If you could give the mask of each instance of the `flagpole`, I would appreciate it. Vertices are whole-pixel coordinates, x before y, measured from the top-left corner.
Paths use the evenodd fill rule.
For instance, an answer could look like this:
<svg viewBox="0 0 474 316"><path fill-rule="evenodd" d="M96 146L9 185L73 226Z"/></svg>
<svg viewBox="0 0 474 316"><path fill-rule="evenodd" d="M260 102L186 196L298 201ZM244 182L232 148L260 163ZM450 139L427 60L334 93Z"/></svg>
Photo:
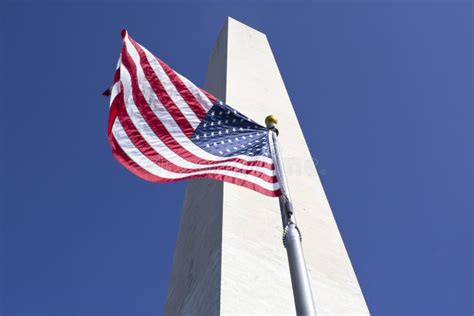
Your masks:
<svg viewBox="0 0 474 316"><path fill-rule="evenodd" d="M275 162L277 178L278 178L282 193L279 200L283 229L283 243L287 251L290 272L294 299L297 315L316 315L314 303L310 284L305 262L301 243L302 239L300 231L297 226L293 207L289 193L285 171L283 167L278 139L277 118L270 114L265 120L266 125L270 132L270 141L272 153Z"/></svg>

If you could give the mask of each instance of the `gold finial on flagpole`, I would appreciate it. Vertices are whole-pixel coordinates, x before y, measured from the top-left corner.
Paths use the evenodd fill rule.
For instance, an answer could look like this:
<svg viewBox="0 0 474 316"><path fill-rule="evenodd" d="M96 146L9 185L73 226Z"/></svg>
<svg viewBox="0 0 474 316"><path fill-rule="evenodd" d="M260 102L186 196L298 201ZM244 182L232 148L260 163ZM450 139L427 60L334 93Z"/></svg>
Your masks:
<svg viewBox="0 0 474 316"><path fill-rule="evenodd" d="M278 123L278 120L276 116L274 115L268 115L265 120L266 125L268 128L272 127Z"/></svg>

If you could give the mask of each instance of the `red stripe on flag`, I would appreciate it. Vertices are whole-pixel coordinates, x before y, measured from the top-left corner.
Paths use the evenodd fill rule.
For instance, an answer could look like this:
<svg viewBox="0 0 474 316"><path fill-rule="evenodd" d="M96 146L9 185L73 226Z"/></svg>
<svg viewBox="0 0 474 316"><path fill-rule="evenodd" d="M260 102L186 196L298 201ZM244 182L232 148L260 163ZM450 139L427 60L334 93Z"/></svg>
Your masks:
<svg viewBox="0 0 474 316"><path fill-rule="evenodd" d="M114 122L116 117L117 117L119 104L119 95L117 95L112 101L111 105L109 109L108 127L107 130L109 135L111 134L113 123Z"/></svg>
<svg viewBox="0 0 474 316"><path fill-rule="evenodd" d="M195 178L203 178L203 177L231 183L248 188L271 197L276 197L281 195L281 191L280 189L272 191L262 187L252 182L247 181L230 176L211 174L190 176L186 176L178 179L163 178L155 175L147 171L141 167L126 154L117 142L112 133L109 137L109 141L112 147L112 152L114 157L128 170L142 179L152 182L175 182L177 181Z"/></svg>
<svg viewBox="0 0 474 316"><path fill-rule="evenodd" d="M120 94L120 98L117 103L118 113L118 118L124 130L128 137L139 151L156 164L165 169L175 173L190 173L198 171L223 170L231 171L254 176L260 178L269 183L276 183L277 180L276 176L270 176L260 171L244 169L232 166L217 166L200 164L208 167L204 168L187 168L179 166L167 159L159 153L147 142L131 120L124 106L124 98L122 94ZM214 164L220 163L216 161Z"/></svg>
<svg viewBox="0 0 474 316"><path fill-rule="evenodd" d="M206 96L211 102L213 104L217 102L217 98L213 96L213 95L206 91L202 89L200 89L202 93L204 93Z"/></svg>

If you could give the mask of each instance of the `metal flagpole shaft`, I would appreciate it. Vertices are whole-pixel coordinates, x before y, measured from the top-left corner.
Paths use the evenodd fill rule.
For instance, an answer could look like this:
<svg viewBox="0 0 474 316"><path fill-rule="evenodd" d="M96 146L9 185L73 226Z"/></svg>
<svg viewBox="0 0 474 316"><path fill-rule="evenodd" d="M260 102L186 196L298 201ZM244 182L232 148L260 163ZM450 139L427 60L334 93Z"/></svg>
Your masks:
<svg viewBox="0 0 474 316"><path fill-rule="evenodd" d="M291 278L294 299L297 315L316 315L312 293L303 253L301 242L302 241L301 234L296 224L294 212L287 185L285 172L283 167L278 140L278 129L276 128L277 120L275 116L271 115L266 118L265 122L270 131L270 140L271 148L275 163L277 176L283 194L279 198L280 208L284 232L283 235L283 242L287 252Z"/></svg>

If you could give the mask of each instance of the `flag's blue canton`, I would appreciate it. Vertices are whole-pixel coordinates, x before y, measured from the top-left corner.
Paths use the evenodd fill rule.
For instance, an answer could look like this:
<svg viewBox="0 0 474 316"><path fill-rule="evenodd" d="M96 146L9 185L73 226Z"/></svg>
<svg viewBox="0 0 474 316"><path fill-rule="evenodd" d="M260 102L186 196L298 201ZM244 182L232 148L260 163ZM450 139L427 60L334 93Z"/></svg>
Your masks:
<svg viewBox="0 0 474 316"><path fill-rule="evenodd" d="M208 152L217 156L227 157L239 155L256 156L263 156L270 157L268 131L266 128L259 125L242 114L219 101L219 102L213 105L192 135L191 140L201 148Z"/></svg>

